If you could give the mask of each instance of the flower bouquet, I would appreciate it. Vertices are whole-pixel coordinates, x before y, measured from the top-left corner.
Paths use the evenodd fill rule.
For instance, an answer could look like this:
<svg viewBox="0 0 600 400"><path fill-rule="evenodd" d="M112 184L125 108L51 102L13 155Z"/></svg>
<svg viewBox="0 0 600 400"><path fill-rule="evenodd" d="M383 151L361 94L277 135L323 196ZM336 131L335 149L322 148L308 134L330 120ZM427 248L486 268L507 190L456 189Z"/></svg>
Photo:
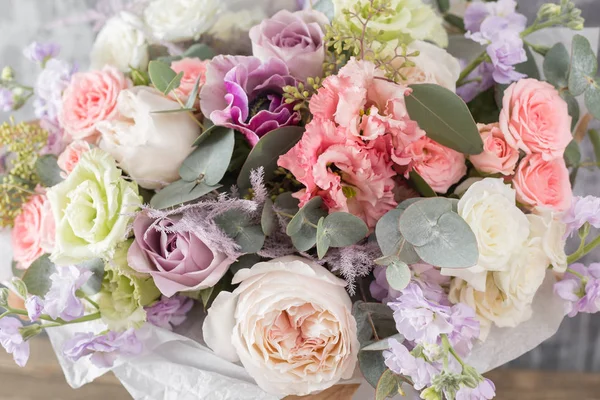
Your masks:
<svg viewBox="0 0 600 400"><path fill-rule="evenodd" d="M0 224L3 228L1 277L7 287L0 292L0 343L22 367L29 357L28 341L46 328L70 384L76 388L111 369L136 399L177 398L272 399L316 393L340 383L368 381L380 400L415 389L422 399L493 399L496 387L481 374L524 353L553 334L565 314L600 310L600 268L575 263L600 243L591 228L600 228L600 199L574 197L571 189L579 170L596 165L600 158L600 135L586 125L600 114L596 56L585 36L574 35L570 54L561 42L549 48L529 41L530 34L553 26L583 30L581 12L568 0L543 5L531 25L516 9L516 1L469 2L463 16L455 14L447 0L428 5L418 0L327 0L293 5L272 15L201 0L155 0L135 3L103 25L91 52L92 69L82 72L58 57L58 46L34 42L23 54L42 68L35 87L26 86L9 66L2 70L0 102L5 112L22 108L31 97L38 121L0 125L1 161ZM447 53L448 31L461 34L481 48L480 56L462 61ZM584 162L579 147L588 135L599 158ZM544 82L533 59L533 52L543 56ZM570 235L577 244L568 256L564 247ZM579 97L588 111L581 119Z"/></svg>

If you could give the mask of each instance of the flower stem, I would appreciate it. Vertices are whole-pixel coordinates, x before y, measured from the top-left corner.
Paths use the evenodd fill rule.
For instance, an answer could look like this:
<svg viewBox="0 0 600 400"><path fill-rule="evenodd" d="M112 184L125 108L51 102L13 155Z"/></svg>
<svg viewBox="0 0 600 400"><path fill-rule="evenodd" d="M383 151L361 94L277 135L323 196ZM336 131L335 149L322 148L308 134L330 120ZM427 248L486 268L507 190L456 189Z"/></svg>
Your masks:
<svg viewBox="0 0 600 400"><path fill-rule="evenodd" d="M456 352L453 347L450 343L446 334L442 334L441 337L442 343L445 350L446 350L458 361L462 368L466 368L466 365L462 359Z"/></svg>
<svg viewBox="0 0 600 400"><path fill-rule="evenodd" d="M471 72L473 72L480 64L486 60L488 56L486 52L484 51L470 63L469 63L461 73L458 79L457 83L457 87L464 85L467 82L464 82Z"/></svg>
<svg viewBox="0 0 600 400"><path fill-rule="evenodd" d="M39 317L40 320L49 321L49 324L44 325L44 327L50 327L59 326L78 323L82 322L86 322L99 319L101 318L101 314L97 311L96 313L87 315L71 321L66 321L59 318L55 320L49 316L44 314ZM19 309L7 308L7 310L2 316L13 314L17 315L28 316L27 311Z"/></svg>
<svg viewBox="0 0 600 400"><path fill-rule="evenodd" d="M539 23L535 22L521 33L521 37L524 38L536 31L547 28L551 27L560 23L561 22L554 19L548 21L543 23Z"/></svg>
<svg viewBox="0 0 600 400"><path fill-rule="evenodd" d="M600 235L593 240L589 243L585 245L580 247L576 252L568 256L567 261L568 264L571 264L577 261L589 253L600 244Z"/></svg>
<svg viewBox="0 0 600 400"><path fill-rule="evenodd" d="M205 129L205 128L203 124L194 116L192 112L188 111L187 113L194 122L201 128L204 133ZM182 108L186 108L186 107L173 90L172 93L175 99L179 104Z"/></svg>
<svg viewBox="0 0 600 400"><path fill-rule="evenodd" d="M87 296L85 296L84 299L95 308L98 309L99 309L99 305L94 301Z"/></svg>
<svg viewBox="0 0 600 400"><path fill-rule="evenodd" d="M587 278L585 276L575 271L570 268L567 268L566 271L567 272L577 277L581 280L583 281Z"/></svg>

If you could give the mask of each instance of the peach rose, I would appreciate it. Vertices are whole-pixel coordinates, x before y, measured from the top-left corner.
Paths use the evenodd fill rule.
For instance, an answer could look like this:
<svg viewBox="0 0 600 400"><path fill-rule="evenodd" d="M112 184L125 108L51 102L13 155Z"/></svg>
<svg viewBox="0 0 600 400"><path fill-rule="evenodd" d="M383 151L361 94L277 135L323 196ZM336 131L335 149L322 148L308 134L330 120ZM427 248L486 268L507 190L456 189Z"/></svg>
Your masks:
<svg viewBox="0 0 600 400"><path fill-rule="evenodd" d="M171 67L176 73L183 72L183 76L179 87L174 92L184 103L188 98L193 90L198 77L200 77L199 86L202 86L206 80L206 62L196 58L184 58L180 60L172 62Z"/></svg>
<svg viewBox="0 0 600 400"><path fill-rule="evenodd" d="M516 175L513 181L513 185L516 191L518 201L534 208L539 207L549 208L556 211L565 211L570 207L572 199L572 190L569 178L569 172L563 159L561 158L546 162L541 154L532 154L523 159L519 165Z"/></svg>
<svg viewBox="0 0 600 400"><path fill-rule="evenodd" d="M414 170L430 185L432 189L439 193L446 193L451 186L459 181L467 172L467 168L465 162L465 155L442 145L425 136L406 147L403 153L403 158L409 162L404 176L408 178L410 171Z"/></svg>
<svg viewBox="0 0 600 400"><path fill-rule="evenodd" d="M126 78L124 74L114 67L106 65L102 70L98 71L83 72L74 74L70 83L63 95L63 103L62 110L59 116L59 121L67 136L72 140L85 140L93 142L99 138L99 134L96 128L96 123L100 121L113 120L117 115L116 105L118 96L121 91L131 86L131 82Z"/></svg>
<svg viewBox="0 0 600 400"><path fill-rule="evenodd" d="M515 168L519 158L519 153L518 149L512 147L508 144L504 135L500 128L498 123L492 124L477 124L481 136L484 144L484 149L482 153L470 157L470 160L476 169L482 172L492 174L500 173L507 176L514 174Z"/></svg>
<svg viewBox="0 0 600 400"><path fill-rule="evenodd" d="M65 149L59 156L57 161L58 167L62 170L61 177L66 178L76 166L82 154L90 150L91 148L88 142L81 140L76 140L68 145Z"/></svg>
<svg viewBox="0 0 600 400"><path fill-rule="evenodd" d="M522 79L508 87L504 93L502 110L500 116L500 127L505 135L507 142L511 147L521 149L528 154L535 153L541 153L545 161L562 158L565 149L572 139L571 130L571 118L568 112L568 105L560 96L557 90L550 84L533 79Z"/></svg>
<svg viewBox="0 0 600 400"><path fill-rule="evenodd" d="M54 245L55 225L50 204L45 194L40 194L32 196L23 206L21 212L15 219L12 234L13 257L17 264L17 269L27 269L38 258L44 254L52 252Z"/></svg>

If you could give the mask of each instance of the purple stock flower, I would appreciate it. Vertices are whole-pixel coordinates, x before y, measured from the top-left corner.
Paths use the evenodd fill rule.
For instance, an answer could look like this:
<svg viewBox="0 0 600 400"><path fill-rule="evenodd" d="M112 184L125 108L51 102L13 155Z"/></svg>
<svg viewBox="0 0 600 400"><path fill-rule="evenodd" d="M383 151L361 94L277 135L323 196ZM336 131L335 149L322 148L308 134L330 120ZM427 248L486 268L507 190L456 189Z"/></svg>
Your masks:
<svg viewBox="0 0 600 400"><path fill-rule="evenodd" d="M586 268L583 264L573 264L569 266L569 269L583 276L583 280L578 276L567 271L561 281L554 284L554 291L556 295L565 300L565 312L569 317L573 317L581 312L586 313L595 313L600 311L600 263L595 263Z"/></svg>
<svg viewBox="0 0 600 400"><path fill-rule="evenodd" d="M478 339L480 334L480 323L476 315L475 310L463 303L458 303L453 305L451 311L450 322L453 327L453 331L448 336L449 341L460 356L465 357L469 354L472 348L474 340Z"/></svg>
<svg viewBox="0 0 600 400"><path fill-rule="evenodd" d="M389 349L383 352L386 366L396 374L408 376L413 380L414 388L418 390L430 385L433 377L441 372L439 366L429 363L424 359L420 357L414 357L404 345L394 339L388 339Z"/></svg>
<svg viewBox="0 0 600 400"><path fill-rule="evenodd" d="M34 90L37 99L34 101L35 113L38 118L46 118L55 122L62 106L62 94L68 85L73 74L76 72L77 68L65 61L56 59L52 59L47 62L45 67L38 76Z"/></svg>
<svg viewBox="0 0 600 400"><path fill-rule="evenodd" d="M466 386L461 387L456 394L455 400L489 400L495 398L495 386L493 382L488 379L483 379L476 388L470 388Z"/></svg>
<svg viewBox="0 0 600 400"><path fill-rule="evenodd" d="M27 298L25 303L26 311L27 309L28 316L31 321L37 321L42 313L44 308L43 302L40 297L34 295Z"/></svg>
<svg viewBox="0 0 600 400"><path fill-rule="evenodd" d="M171 330L176 326L181 325L187 317L187 313L191 310L194 304L193 299L183 296L175 296L170 298L163 295L160 300L151 306L145 308L147 317L147 321L156 326L166 329Z"/></svg>
<svg viewBox="0 0 600 400"><path fill-rule="evenodd" d="M517 35L508 34L502 35L502 39L494 40L487 48L487 52L494 68L492 75L495 82L502 84L508 84L512 82L526 77L526 75L516 71L514 66L527 61L527 55L523 47L523 40Z"/></svg>
<svg viewBox="0 0 600 400"><path fill-rule="evenodd" d="M440 285L445 285L450 283L450 278L440 274L439 270L428 264L414 264L410 266L412 274L412 282L418 284L424 292L426 298L442 304L449 305L446 294ZM375 279L370 285L370 291L373 298L385 304L396 299L401 296L402 292L390 288L386 278L385 268L375 268L373 272Z"/></svg>
<svg viewBox="0 0 600 400"><path fill-rule="evenodd" d="M44 300L44 310L51 318L55 319L60 318L66 321L70 321L81 317L84 313L84 305L80 298L76 297L76 291L82 287L92 275L91 271L80 268L76 266L67 266L65 267L57 267L57 271L50 276L51 286Z"/></svg>
<svg viewBox="0 0 600 400"><path fill-rule="evenodd" d="M296 84L296 80L289 74L288 68L284 62L274 57L262 63L257 57L235 56L216 56L208 65L206 75L206 84L202 87L200 96L202 113L211 119L214 124L235 129L241 132L253 147L261 137L273 130L281 127L298 124L300 120L300 113L293 111L293 105L283 102L283 87Z"/></svg>
<svg viewBox="0 0 600 400"><path fill-rule="evenodd" d="M23 50L23 54L28 60L42 64L43 64L51 58L55 57L59 54L60 50L60 45L53 43L44 43L34 42L29 45Z"/></svg>
<svg viewBox="0 0 600 400"><path fill-rule="evenodd" d="M481 31L483 22L490 17L499 17L508 20L512 26L513 26L521 32L526 28L527 21L525 16L516 12L516 8L517 2L514 0L500 0L493 2L475 2L471 3L465 12L464 19L465 29L473 34Z"/></svg>
<svg viewBox="0 0 600 400"><path fill-rule="evenodd" d="M467 104L481 93L487 90L493 86L495 82L493 77L494 67L490 62L484 62L476 69L472 73L467 76L466 81L471 81L465 84L464 84L457 88L457 93Z"/></svg>
<svg viewBox="0 0 600 400"><path fill-rule="evenodd" d="M93 333L76 333L73 338L65 342L63 350L65 357L73 361L77 361L83 357L91 355L90 360L96 366L102 368L108 368L112 367L116 359L121 355L139 355L143 350L143 345L136 335L134 329L130 329L124 332L118 332L110 331L103 335L96 335Z"/></svg>
<svg viewBox="0 0 600 400"><path fill-rule="evenodd" d="M8 89L4 88L0 88L0 110L7 112L13 110L14 103L13 92Z"/></svg>
<svg viewBox="0 0 600 400"><path fill-rule="evenodd" d="M569 236L578 230L586 223L588 223L595 228L600 228L600 198L592 196L588 196L584 197L575 197L570 208L563 217L563 221L567 226L565 237Z"/></svg>
<svg viewBox="0 0 600 400"><path fill-rule="evenodd" d="M11 317L5 317L0 320L0 343L7 353L12 354L15 363L21 367L25 366L28 360L30 352L29 343L24 340L19 330L23 325L19 319Z"/></svg>

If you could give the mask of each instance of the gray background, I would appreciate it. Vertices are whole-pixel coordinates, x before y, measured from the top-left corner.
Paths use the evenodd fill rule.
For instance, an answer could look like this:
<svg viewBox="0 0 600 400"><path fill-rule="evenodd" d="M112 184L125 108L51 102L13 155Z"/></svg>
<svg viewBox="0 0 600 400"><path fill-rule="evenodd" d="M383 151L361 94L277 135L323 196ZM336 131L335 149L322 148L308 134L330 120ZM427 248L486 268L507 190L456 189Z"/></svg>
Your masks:
<svg viewBox="0 0 600 400"><path fill-rule="evenodd" d="M49 26L58 19L74 15L83 16L86 12L108 2L87 0L0 0L0 68L10 64L18 73L18 79L24 83L33 84L33 80L38 72L37 67L22 57L22 48L34 40L58 42L62 47L61 58L77 62L83 70L87 67L89 51L93 42L94 34L91 23L82 22L61 27ZM565 319L558 333L552 338L536 349L511 363L510 367L580 371L588 370L600 371L600 317L584 314L572 319ZM583 16L587 18L586 26L593 27L600 26L600 0L575 0L576 4L583 9ZM582 171L575 189L577 193L600 195L599 187L593 171ZM519 0L520 11L531 19L544 0ZM31 118L31 109L27 108L16 114L17 120ZM584 146L586 158L593 159L590 145L586 142ZM588 256L587 261L600 260L600 252ZM8 115L0 112L0 120L6 120Z"/></svg>

